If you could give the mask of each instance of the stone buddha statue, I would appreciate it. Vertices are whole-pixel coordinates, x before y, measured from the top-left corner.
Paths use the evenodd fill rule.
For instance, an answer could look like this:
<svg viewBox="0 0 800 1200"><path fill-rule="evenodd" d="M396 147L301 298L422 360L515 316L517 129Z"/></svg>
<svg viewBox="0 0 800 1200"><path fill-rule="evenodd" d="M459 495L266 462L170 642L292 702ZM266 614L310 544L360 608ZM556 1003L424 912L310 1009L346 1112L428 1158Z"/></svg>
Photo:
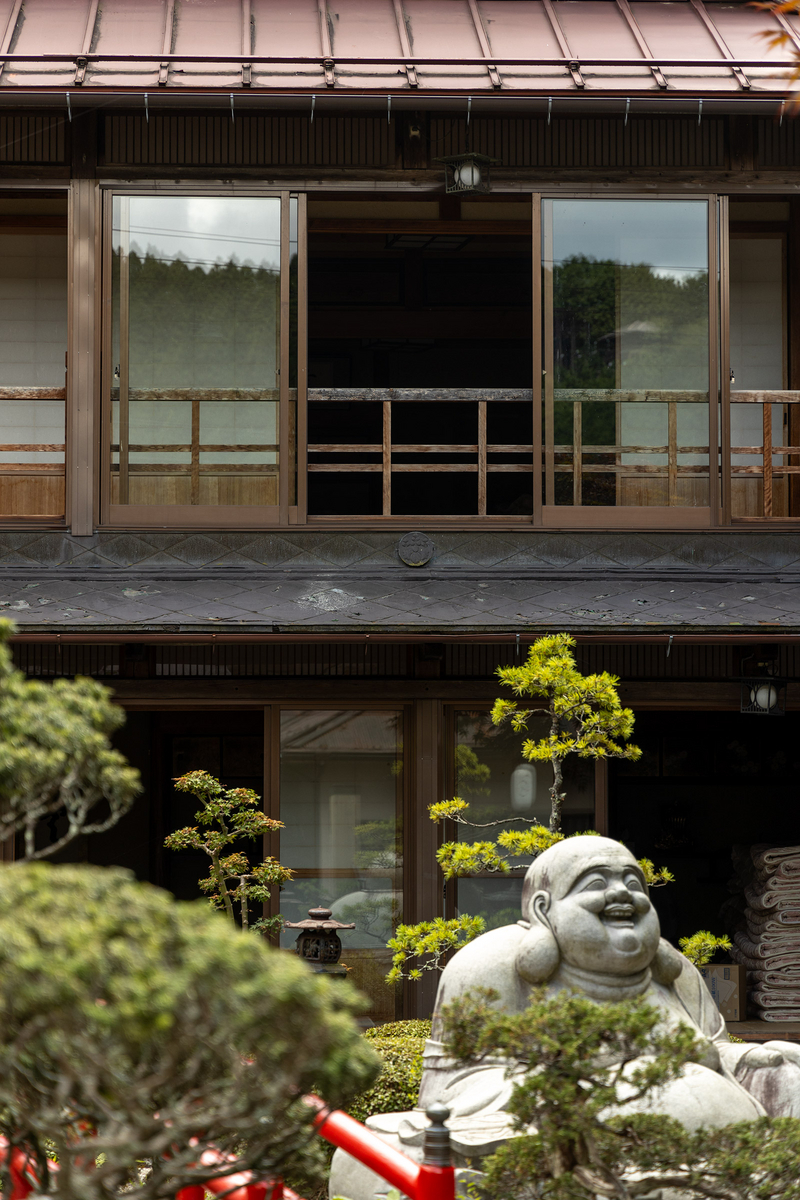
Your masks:
<svg viewBox="0 0 800 1200"><path fill-rule="evenodd" d="M506 1108L514 1082L515 1064L499 1059L464 1065L448 1058L443 1043L443 1009L457 997L482 986L498 993L497 1007L511 1013L525 1010L533 988L544 986L550 996L567 989L603 1003L641 996L661 1012L664 1026L689 1025L704 1048L702 1062L687 1064L679 1078L644 1099L643 1110L671 1115L690 1129L721 1126L769 1115L800 1116L800 1045L775 1041L760 1045L731 1043L725 1025L698 970L660 935L660 925L637 860L621 843L602 837L580 836L559 842L534 860L524 879L521 921L484 934L457 952L442 974L436 1000L431 1038L426 1045L419 1107L411 1112L378 1115L367 1122L370 1128L410 1156L419 1157L426 1120L424 1110L437 1100L447 1106L455 1164L465 1169L514 1134ZM365 1200L385 1192L388 1185L338 1150L333 1161L330 1195Z"/></svg>

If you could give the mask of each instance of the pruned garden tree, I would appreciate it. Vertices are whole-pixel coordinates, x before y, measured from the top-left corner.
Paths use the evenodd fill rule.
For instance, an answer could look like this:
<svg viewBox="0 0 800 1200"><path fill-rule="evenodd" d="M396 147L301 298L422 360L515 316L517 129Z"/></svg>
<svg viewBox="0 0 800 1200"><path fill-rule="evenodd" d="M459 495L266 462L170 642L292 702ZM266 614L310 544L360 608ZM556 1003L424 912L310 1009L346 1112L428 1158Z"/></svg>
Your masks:
<svg viewBox="0 0 800 1200"><path fill-rule="evenodd" d="M176 790L193 795L201 804L195 816L199 827L185 827L167 836L164 847L174 850L199 850L208 856L209 875L199 881L199 888L209 895L212 907L221 910L236 924L237 917L244 929L270 936L280 932L283 922L281 916L251 918L251 907L269 902L272 887L279 887L292 878L292 872L270 855L254 865L241 847L242 842L263 842L264 835L283 828L282 822L266 815L261 808L259 796L251 789L225 787L207 771L195 770L174 780Z"/></svg>
<svg viewBox="0 0 800 1200"><path fill-rule="evenodd" d="M620 704L617 688L619 680L606 672L584 676L575 664L573 637L561 633L538 638L530 648L527 660L522 666L497 669L498 678L518 697L531 698L533 703L522 706L519 701L502 697L493 704L492 721L497 727L509 722L514 732L524 734L533 720L546 721L544 736L523 739L520 752L525 760L550 762L553 774L549 828L520 816L480 823L468 819L469 803L460 796L428 806L433 822L450 822L476 830L499 830L495 838L485 837L477 841L445 840L436 853L445 880L488 872L508 874L512 868L528 862L564 836L561 830L561 814L565 793L563 789L563 762L570 756L597 759L613 757L635 760L642 754L638 747L628 743L634 726L634 713ZM419 979L424 971L442 969L450 954L485 931L484 919L463 914L455 918L442 917L412 925L399 925L388 945L393 952L393 966L386 980L393 983L404 977ZM472 749L461 747L464 768L458 775L473 780L477 791L488 778L488 767L479 763ZM642 860L645 876L651 885L667 883L673 878L667 870L656 870L648 860Z"/></svg>
<svg viewBox="0 0 800 1200"><path fill-rule="evenodd" d="M523 739L521 751L525 760L549 762L553 773L549 827L551 833L560 833L563 799L563 761L571 755L598 760L614 757L636 761L641 757L641 750L629 742L634 726L634 711L621 705L617 689L620 679L606 672L584 676L578 669L573 652L576 640L568 634L560 633L540 638L531 646L527 661L519 666L497 669L498 678L521 700L497 699L492 710L492 721L499 726L508 720L515 733L527 733L531 720L541 716L546 722L546 731L543 737Z"/></svg>
<svg viewBox="0 0 800 1200"><path fill-rule="evenodd" d="M445 1042L453 1057L471 1063L499 1054L523 1065L515 1080L508 1108L519 1134L483 1161L479 1193L491 1200L632 1200L662 1194L721 1200L799 1200L800 1119L768 1118L721 1128L689 1132L675 1118L635 1110L654 1090L679 1077L686 1063L703 1060L703 1049L688 1026L665 1030L659 1011L640 1000L601 1004L566 991L549 1000L540 989L525 1012L511 1015L500 1012L491 1004L497 993L485 992L462 998L445 1009Z"/></svg>
<svg viewBox="0 0 800 1200"><path fill-rule="evenodd" d="M112 703L109 689L89 678L58 679L49 684L30 679L14 668L8 641L15 631L13 623L0 620L0 842L23 834L23 861L51 857L79 837L108 830L128 811L141 788L139 774L109 742L110 735L125 722L124 710ZM52 821L53 834L48 842L37 841L37 832L48 819Z"/></svg>
<svg viewBox="0 0 800 1200"><path fill-rule="evenodd" d="M119 1200L132 1192L143 1200L172 1199L181 1188L244 1170L255 1170L257 1178L300 1177L318 1153L304 1096L313 1088L332 1106L345 1105L377 1078L380 1063L352 1019L366 1003L347 983L312 974L300 960L243 933L201 901L183 902L119 869L33 863L0 872L0 1133L27 1156L41 1191L68 1200ZM8 1177L0 1179L3 1195L11 1194ZM55 1150L57 1170L46 1162Z"/></svg>

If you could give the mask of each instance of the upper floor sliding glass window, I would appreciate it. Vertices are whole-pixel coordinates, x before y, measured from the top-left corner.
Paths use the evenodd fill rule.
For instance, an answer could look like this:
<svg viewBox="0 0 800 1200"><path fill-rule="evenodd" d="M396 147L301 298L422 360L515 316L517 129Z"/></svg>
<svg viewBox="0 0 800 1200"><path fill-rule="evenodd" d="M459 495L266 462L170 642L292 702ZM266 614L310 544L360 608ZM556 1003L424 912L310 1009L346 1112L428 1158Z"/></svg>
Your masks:
<svg viewBox="0 0 800 1200"><path fill-rule="evenodd" d="M68 285L66 196L32 198L8 196L0 199L0 523L62 523L65 515L65 418Z"/></svg>
<svg viewBox="0 0 800 1200"><path fill-rule="evenodd" d="M273 196L181 195L115 195L109 198L107 218L111 223L107 272L111 285L111 327L107 334L105 514L109 524L248 527L289 522L296 499L296 349L297 199L286 194Z"/></svg>
<svg viewBox="0 0 800 1200"><path fill-rule="evenodd" d="M542 493L544 525L707 525L717 498L717 477L709 468L709 446L716 446L716 388L708 388L717 371L712 334L717 290L709 284L716 274L709 248L715 246L714 209L706 199L554 199L543 201L542 223L543 351L543 438Z"/></svg>

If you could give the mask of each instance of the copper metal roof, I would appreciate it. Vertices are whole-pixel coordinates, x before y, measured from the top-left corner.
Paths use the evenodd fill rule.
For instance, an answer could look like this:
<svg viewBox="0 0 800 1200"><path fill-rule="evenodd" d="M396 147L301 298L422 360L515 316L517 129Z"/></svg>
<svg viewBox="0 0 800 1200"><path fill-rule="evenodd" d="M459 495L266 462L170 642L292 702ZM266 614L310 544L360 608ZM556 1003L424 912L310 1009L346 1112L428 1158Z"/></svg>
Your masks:
<svg viewBox="0 0 800 1200"><path fill-rule="evenodd" d="M724 0L0 0L0 93L55 91L149 92L157 104L158 94L211 92L283 95L302 93L394 96L400 104L408 96L499 95L561 98L565 95L739 97L758 95L780 99L785 92L790 49L771 49L762 34L784 30L800 51L800 17L780 17Z"/></svg>

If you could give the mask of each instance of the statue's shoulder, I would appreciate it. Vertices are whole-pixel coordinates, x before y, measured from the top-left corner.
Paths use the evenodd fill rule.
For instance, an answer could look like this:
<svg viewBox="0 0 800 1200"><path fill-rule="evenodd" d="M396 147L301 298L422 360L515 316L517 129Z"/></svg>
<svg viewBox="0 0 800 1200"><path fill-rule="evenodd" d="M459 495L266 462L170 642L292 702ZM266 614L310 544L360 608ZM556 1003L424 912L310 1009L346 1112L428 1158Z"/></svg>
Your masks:
<svg viewBox="0 0 800 1200"><path fill-rule="evenodd" d="M525 1006L528 989L516 972L516 953L527 931L526 926L514 924L488 931L461 948L448 964L441 976L437 993L436 1012L459 995L478 988L491 988L499 993L501 1006L511 1012Z"/></svg>

